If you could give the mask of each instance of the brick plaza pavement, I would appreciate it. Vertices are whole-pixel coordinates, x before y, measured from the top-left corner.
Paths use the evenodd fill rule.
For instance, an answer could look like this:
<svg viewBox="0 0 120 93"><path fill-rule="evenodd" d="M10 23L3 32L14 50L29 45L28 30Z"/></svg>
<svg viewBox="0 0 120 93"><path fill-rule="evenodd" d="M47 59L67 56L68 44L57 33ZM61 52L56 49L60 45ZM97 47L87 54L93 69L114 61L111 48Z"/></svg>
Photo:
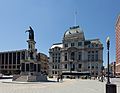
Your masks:
<svg viewBox="0 0 120 93"><path fill-rule="evenodd" d="M34 82L30 83L32 82L28 83L22 82L6 83L4 82L3 84L3 81L0 81L0 93L105 93L105 86L106 82L100 82L97 80L89 80L73 79L64 79L64 81L62 82ZM119 93L118 91L117 93Z"/></svg>

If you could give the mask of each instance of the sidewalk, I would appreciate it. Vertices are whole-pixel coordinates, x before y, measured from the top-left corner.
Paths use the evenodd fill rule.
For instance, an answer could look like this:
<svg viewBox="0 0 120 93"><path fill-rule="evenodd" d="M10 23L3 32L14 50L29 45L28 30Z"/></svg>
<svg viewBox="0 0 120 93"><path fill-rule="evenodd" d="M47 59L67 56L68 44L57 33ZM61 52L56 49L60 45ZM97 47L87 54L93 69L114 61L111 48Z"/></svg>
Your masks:
<svg viewBox="0 0 120 93"><path fill-rule="evenodd" d="M105 88L105 86L106 82L101 82L97 80L81 79L63 79L63 82L23 82L11 83L13 82L9 83L2 83L0 80L0 89L1 93L105 93L106 86ZM49 80L53 81L57 81L57 79L55 78L50 78ZM120 91L120 87L119 86L118 91L119 91ZM112 82L115 81L114 79ZM120 92L118 92L116 92L118 93Z"/></svg>

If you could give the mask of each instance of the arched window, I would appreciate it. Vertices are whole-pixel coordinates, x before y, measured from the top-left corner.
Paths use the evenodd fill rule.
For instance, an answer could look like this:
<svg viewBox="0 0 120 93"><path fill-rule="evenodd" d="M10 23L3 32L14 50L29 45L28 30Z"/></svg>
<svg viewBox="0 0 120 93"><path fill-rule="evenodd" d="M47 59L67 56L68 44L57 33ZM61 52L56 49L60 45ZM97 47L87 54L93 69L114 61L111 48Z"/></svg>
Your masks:
<svg viewBox="0 0 120 93"><path fill-rule="evenodd" d="M71 60L75 60L75 52L71 52Z"/></svg>
<svg viewBox="0 0 120 93"><path fill-rule="evenodd" d="M64 60L67 61L67 53L65 53Z"/></svg>

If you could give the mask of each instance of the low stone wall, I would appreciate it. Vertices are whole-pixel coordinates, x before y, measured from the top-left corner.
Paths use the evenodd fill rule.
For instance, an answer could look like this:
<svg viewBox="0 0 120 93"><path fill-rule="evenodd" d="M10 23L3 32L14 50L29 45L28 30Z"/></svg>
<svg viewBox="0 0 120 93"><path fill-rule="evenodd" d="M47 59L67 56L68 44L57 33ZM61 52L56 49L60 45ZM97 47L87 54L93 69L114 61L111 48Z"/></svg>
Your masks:
<svg viewBox="0 0 120 93"><path fill-rule="evenodd" d="M43 81L41 82L47 81L47 76L43 75L38 75L36 76L28 76L28 80L26 81L31 82L38 82L36 81L40 82Z"/></svg>
<svg viewBox="0 0 120 93"><path fill-rule="evenodd" d="M48 81L47 78L47 76L42 74L38 75L14 75L13 77L13 81L17 81L26 82L44 82Z"/></svg>
<svg viewBox="0 0 120 93"><path fill-rule="evenodd" d="M13 75L12 81L14 81L21 76L19 75Z"/></svg>

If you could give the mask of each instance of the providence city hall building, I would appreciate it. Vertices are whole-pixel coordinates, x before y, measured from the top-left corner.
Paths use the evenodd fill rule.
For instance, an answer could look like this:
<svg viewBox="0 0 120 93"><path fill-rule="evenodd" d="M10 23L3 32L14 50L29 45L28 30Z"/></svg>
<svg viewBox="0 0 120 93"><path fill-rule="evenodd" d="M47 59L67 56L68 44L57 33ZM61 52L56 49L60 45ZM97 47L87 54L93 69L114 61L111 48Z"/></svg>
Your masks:
<svg viewBox="0 0 120 93"><path fill-rule="evenodd" d="M72 26L74 27L70 27L64 34L63 38L62 43L59 43L53 44L49 50L49 57L50 55L49 64L49 75L54 76L56 76L65 72L88 73L92 76L96 76L101 75L101 68L103 65L103 45L100 41L99 39L94 39L90 40L85 38L84 33L80 28L79 26Z"/></svg>

